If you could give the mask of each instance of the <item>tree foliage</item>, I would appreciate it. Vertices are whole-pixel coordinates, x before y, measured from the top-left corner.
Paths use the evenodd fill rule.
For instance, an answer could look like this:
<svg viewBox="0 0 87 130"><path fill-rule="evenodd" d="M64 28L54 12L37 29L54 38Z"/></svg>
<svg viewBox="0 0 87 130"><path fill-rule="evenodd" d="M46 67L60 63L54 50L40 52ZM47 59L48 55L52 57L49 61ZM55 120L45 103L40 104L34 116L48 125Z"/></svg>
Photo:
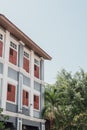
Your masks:
<svg viewBox="0 0 87 130"><path fill-rule="evenodd" d="M7 116L2 114L3 110L4 109L0 108L0 130L11 130L8 128L9 129L5 129L5 125L7 120L8 120L9 117Z"/></svg>
<svg viewBox="0 0 87 130"><path fill-rule="evenodd" d="M87 130L87 73L85 73L83 69L81 69L73 75L72 76L71 72L68 72L64 69L60 71L62 72L58 72L58 73L55 84L53 85L47 85L45 93L45 107L43 111L43 117L44 115L45 119L49 119L51 123L51 129L54 130Z"/></svg>

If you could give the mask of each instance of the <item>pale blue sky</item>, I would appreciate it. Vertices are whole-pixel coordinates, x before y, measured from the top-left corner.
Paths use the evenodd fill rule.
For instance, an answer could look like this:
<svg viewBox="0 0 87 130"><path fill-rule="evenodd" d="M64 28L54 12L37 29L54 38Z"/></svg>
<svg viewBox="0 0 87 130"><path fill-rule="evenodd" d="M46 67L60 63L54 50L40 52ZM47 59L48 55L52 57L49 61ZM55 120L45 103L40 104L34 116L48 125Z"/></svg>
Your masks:
<svg viewBox="0 0 87 130"><path fill-rule="evenodd" d="M42 48L50 55L53 57L52 61L46 61L45 64L45 81L49 83L54 83L56 78L57 72L64 68L69 71L73 72L78 71L81 66L86 72L87 70L87 57L86 59L87 53L87 0L0 0L0 13L4 14L7 17L18 27L25 33Z"/></svg>

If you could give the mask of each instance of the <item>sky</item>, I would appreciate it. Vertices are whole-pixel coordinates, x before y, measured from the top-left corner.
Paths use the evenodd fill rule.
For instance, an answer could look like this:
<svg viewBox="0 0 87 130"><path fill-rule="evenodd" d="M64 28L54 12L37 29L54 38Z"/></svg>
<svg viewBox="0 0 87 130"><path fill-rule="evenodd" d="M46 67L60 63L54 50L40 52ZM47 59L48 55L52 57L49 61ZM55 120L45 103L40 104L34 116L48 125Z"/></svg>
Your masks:
<svg viewBox="0 0 87 130"><path fill-rule="evenodd" d="M70 72L74 73L77 71L79 71L80 67L84 69L84 71L87 71L87 20L87 0L0 0L0 13L3 14L12 22L26 34L36 43L52 57L52 61L45 61L45 82L52 84L55 83L58 72L59 71L64 68L65 69Z"/></svg>

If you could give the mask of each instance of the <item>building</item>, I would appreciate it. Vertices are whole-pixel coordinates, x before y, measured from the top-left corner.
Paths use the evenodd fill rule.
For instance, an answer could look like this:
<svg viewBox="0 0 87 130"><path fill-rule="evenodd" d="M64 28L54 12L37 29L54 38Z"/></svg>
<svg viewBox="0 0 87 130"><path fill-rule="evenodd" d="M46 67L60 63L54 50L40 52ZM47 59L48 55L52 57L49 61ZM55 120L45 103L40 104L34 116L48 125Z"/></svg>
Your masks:
<svg viewBox="0 0 87 130"><path fill-rule="evenodd" d="M51 60L51 57L35 43L25 34L10 21L4 16L5 15L0 14L0 107L3 108L3 114L7 115L9 116L9 120L7 120L6 128L7 127L8 127L12 130L43 130L45 129L44 124L45 124L45 120L41 118L41 110L43 109L44 103L44 76L44 60Z"/></svg>

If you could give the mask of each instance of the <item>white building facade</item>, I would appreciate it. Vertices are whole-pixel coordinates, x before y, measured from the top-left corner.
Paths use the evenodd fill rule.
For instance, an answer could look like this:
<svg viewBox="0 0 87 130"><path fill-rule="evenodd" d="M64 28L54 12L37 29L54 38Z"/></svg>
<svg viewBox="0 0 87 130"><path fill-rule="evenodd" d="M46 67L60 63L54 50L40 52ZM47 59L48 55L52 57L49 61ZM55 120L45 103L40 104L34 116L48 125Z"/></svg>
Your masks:
<svg viewBox="0 0 87 130"><path fill-rule="evenodd" d="M0 107L3 108L3 114L4 114L9 116L9 120L7 122L7 126L5 127L10 127L11 130L45 130L45 121L41 116L41 112L44 106L44 85L45 87L44 80L44 60L51 60L51 57L35 43L27 36L12 23L4 16L0 13Z"/></svg>

